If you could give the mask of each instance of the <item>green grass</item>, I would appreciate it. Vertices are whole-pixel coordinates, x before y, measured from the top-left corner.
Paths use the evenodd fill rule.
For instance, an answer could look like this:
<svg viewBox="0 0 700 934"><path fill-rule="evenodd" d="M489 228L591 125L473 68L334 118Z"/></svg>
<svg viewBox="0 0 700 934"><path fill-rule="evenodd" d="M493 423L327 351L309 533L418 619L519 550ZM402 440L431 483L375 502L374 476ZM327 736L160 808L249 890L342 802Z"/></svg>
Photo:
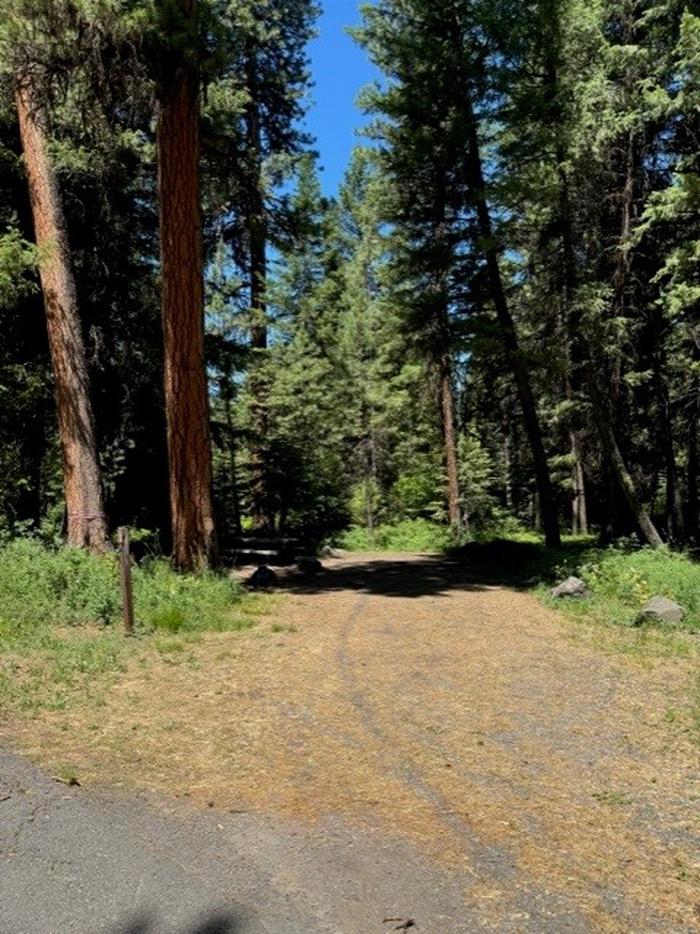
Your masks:
<svg viewBox="0 0 700 934"><path fill-rule="evenodd" d="M349 551L360 552L371 551L441 553L454 544L453 534L446 526L424 519L407 519L395 523L378 526L372 536L365 527L354 527L344 532L337 538L336 543L339 547Z"/></svg>
<svg viewBox="0 0 700 934"><path fill-rule="evenodd" d="M4 710L62 709L78 695L94 697L97 703L107 675L113 676L124 670L130 656L143 650L163 653L164 644L173 656L181 651L174 645L192 641L201 632L240 630L252 626L259 600L245 596L236 583L221 574L176 575L164 560L153 560L133 570L138 639L126 640L121 632L118 572L115 556L98 557L72 548L51 549L32 539L20 539L0 547L0 716Z"/></svg>
<svg viewBox="0 0 700 934"><path fill-rule="evenodd" d="M587 550L574 564L560 567L560 576L571 569L588 584L592 596L579 602L559 600L555 603L574 615L583 614L601 623L627 626L636 625L640 609L652 596L663 595L685 607L685 616L680 628L692 632L700 632L700 565L685 555L664 550L611 548ZM545 594L545 599L552 600Z"/></svg>

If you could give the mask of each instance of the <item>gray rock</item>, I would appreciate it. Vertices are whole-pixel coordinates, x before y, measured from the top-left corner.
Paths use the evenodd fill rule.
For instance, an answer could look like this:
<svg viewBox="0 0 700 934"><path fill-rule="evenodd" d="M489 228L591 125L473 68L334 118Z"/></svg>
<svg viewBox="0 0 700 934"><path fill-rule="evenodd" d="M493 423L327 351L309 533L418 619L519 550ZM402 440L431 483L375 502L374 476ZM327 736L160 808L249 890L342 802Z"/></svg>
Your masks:
<svg viewBox="0 0 700 934"><path fill-rule="evenodd" d="M347 555L347 552L341 549L334 548L330 545L326 545L321 548L319 553L322 558L341 558Z"/></svg>
<svg viewBox="0 0 700 934"><path fill-rule="evenodd" d="M323 572L324 568L320 561L316 558L312 556L303 556L298 558L296 563L298 570L302 573L315 575Z"/></svg>
<svg viewBox="0 0 700 934"><path fill-rule="evenodd" d="M684 608L680 605L663 596L657 596L651 598L641 610L637 619L638 624L645 622L658 622L669 625L675 626L681 623L685 614Z"/></svg>
<svg viewBox="0 0 700 934"><path fill-rule="evenodd" d="M274 586L278 580L277 574L272 569L265 565L263 565L256 570L247 581L247 586L253 589L264 589Z"/></svg>
<svg viewBox="0 0 700 934"><path fill-rule="evenodd" d="M591 595L584 581L574 576L572 576L551 590L551 596L555 598L581 598Z"/></svg>

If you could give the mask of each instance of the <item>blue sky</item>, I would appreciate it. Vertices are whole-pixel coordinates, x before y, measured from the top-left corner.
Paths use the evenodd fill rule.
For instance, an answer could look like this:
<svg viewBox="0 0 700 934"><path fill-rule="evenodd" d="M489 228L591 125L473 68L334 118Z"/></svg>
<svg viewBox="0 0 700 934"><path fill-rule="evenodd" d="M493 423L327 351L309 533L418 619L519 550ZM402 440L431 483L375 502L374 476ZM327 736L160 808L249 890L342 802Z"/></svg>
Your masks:
<svg viewBox="0 0 700 934"><path fill-rule="evenodd" d="M307 121L308 128L316 139L316 147L320 153L320 161L324 191L328 194L335 194L348 162L350 151L359 140L355 132L367 120L354 104L359 90L374 79L376 72L364 53L344 31L344 27L358 24L360 19L358 11L360 0L323 0L324 11L319 21L319 37L311 44L310 53L315 86L312 90L312 102Z"/></svg>

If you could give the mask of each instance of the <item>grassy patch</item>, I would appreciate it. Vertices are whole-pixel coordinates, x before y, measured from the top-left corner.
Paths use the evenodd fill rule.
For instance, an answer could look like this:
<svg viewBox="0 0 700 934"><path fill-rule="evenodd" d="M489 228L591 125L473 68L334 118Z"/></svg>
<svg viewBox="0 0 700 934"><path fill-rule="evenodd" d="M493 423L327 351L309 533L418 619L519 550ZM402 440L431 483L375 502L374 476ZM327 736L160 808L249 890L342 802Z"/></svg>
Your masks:
<svg viewBox="0 0 700 934"><path fill-rule="evenodd" d="M34 540L24 538L0 547L0 710L64 709L78 694L99 704L101 692L114 676L124 671L130 657L146 648L162 656L177 657L200 633L231 631L249 628L261 607L261 600L244 595L237 584L224 575L178 575L163 561L152 561L133 569L138 640L126 640L119 629L120 600L115 556L98 557L76 549L50 549Z"/></svg>
<svg viewBox="0 0 700 934"><path fill-rule="evenodd" d="M349 551L363 552L372 551L407 552L426 552L437 553L442 552L454 544L453 534L446 526L423 519L408 519L396 523L378 526L371 535L365 527L354 527L341 534L335 542L338 546Z"/></svg>
<svg viewBox="0 0 700 934"><path fill-rule="evenodd" d="M599 622L633 627L643 606L653 595L663 595L683 606L686 612L681 628L691 632L700 632L700 566L688 556L663 550L610 548L605 550L592 549L580 557L572 569L589 585L592 595L577 606L575 601L557 601L567 612L578 615L583 614ZM567 566L559 569L560 575L568 571Z"/></svg>

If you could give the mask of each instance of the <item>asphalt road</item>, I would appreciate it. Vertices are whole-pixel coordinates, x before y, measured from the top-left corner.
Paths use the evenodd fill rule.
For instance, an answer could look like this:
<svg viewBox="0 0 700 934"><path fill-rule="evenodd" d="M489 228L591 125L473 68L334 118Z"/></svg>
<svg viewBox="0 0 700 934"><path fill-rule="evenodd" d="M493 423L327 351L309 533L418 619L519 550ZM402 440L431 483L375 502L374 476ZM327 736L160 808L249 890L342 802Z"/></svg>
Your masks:
<svg viewBox="0 0 700 934"><path fill-rule="evenodd" d="M353 832L326 822L311 830L288 824L276 826L252 815L166 810L155 801L109 797L81 788L68 788L12 754L0 751L0 933L7 934L223 934L363 934L400 929L404 922L415 921L414 931L447 934L480 928L479 922L464 917L463 881L458 875L426 865L410 848Z"/></svg>

